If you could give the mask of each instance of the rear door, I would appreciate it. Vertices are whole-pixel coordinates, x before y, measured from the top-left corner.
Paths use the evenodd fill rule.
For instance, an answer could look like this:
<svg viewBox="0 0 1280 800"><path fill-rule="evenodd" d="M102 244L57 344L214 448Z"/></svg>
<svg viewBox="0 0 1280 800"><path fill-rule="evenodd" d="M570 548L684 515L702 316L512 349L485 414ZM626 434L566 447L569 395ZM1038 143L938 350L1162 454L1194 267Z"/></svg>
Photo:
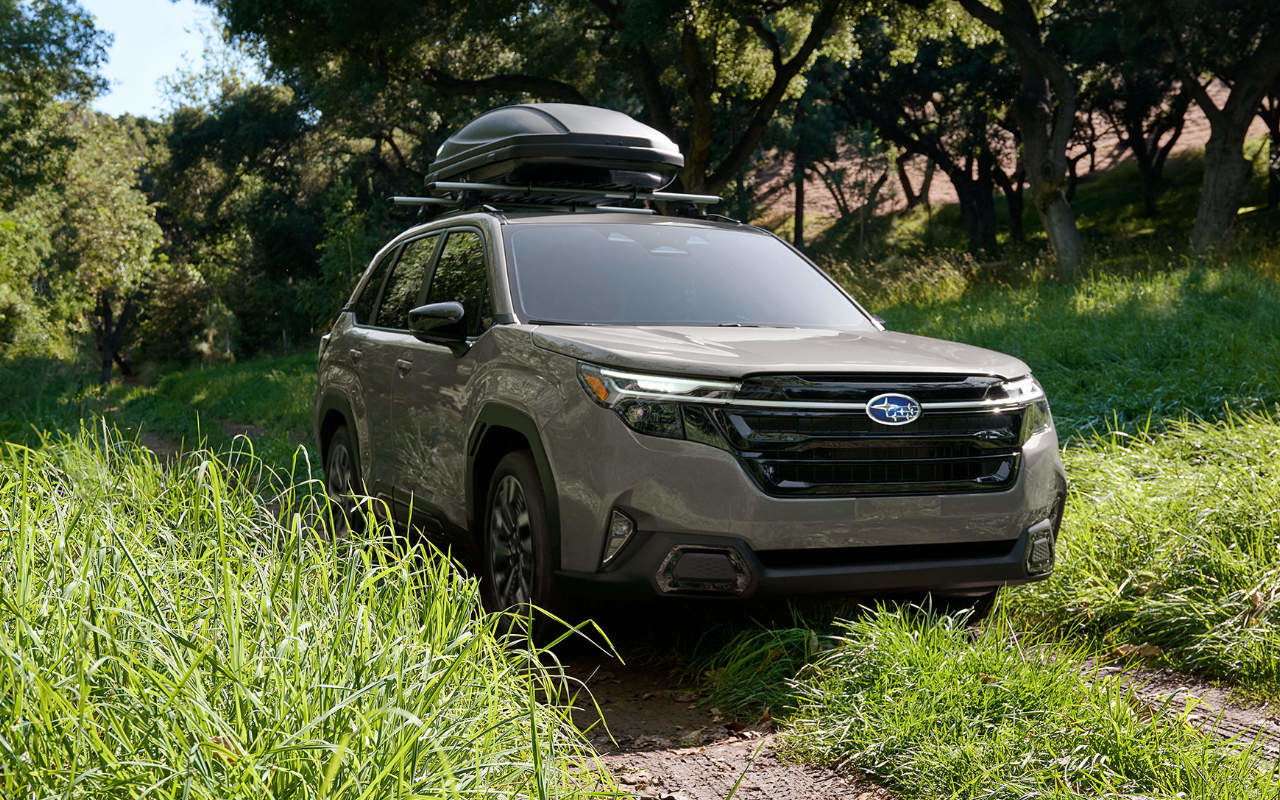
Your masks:
<svg viewBox="0 0 1280 800"><path fill-rule="evenodd" d="M365 355L370 349L369 341L379 300L388 275L400 253L400 247L396 246L383 253L355 293L332 330L330 344L325 350L323 384L337 388L346 399L353 414L351 422L361 461L358 468L369 492L375 492L372 475L373 453L371 426L379 424L383 413L374 413L370 406L377 407L376 393L370 391L371 381L377 382L379 376L370 373Z"/></svg>
<svg viewBox="0 0 1280 800"><path fill-rule="evenodd" d="M470 347L449 346L410 338L405 342L396 361L397 375L393 415L397 432L398 462L405 465L396 497L404 504L412 504L416 517L439 521L443 515L461 526L466 521L464 477L466 428L464 415L469 381L478 365L475 351ZM428 303L455 301L463 304L469 342L474 342L494 323L484 234L476 227L461 227L448 230L436 261L424 302Z"/></svg>
<svg viewBox="0 0 1280 800"><path fill-rule="evenodd" d="M392 497L394 488L399 485L406 466L398 460L400 433L395 425L392 394L402 388L397 376L396 364L408 343L415 341L408 331L408 315L410 310L420 304L425 293L427 275L441 237L434 232L408 241L401 246L399 255L384 284L371 324L365 326L360 351L361 371L365 378L365 392L369 424L368 446L371 452L368 478L375 493Z"/></svg>

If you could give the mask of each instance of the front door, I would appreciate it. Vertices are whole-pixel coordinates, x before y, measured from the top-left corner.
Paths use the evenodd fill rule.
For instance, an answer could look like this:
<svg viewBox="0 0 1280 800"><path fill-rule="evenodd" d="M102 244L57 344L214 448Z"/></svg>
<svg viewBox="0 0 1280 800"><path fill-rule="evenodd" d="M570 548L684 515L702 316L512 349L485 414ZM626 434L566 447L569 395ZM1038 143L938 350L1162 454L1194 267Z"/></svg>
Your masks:
<svg viewBox="0 0 1280 800"><path fill-rule="evenodd" d="M465 498L465 451L467 434L464 412L468 384L477 366L469 345L493 324L484 237L478 229L468 227L448 230L431 276L425 303L456 301L464 306L468 345L449 346L409 338L396 361L397 387L394 393L393 417L400 449L397 461L404 465L397 494L401 503L412 503L417 518L438 519L442 515L463 524L466 519Z"/></svg>

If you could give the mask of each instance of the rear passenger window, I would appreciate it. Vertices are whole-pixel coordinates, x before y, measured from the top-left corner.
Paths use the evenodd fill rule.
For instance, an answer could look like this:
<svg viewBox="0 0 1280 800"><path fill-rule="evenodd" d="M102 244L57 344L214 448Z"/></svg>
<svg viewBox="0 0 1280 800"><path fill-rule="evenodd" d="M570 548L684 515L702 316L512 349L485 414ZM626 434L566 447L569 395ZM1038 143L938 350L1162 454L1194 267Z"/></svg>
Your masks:
<svg viewBox="0 0 1280 800"><path fill-rule="evenodd" d="M463 304L468 336L478 336L493 324L490 302L484 242L479 233L474 231L452 231L448 235L433 276L427 299L429 303L456 301Z"/></svg>
<svg viewBox="0 0 1280 800"><path fill-rule="evenodd" d="M414 240L406 244L387 282L377 313L377 326L399 329L408 329L408 312L417 305L423 290L426 276L438 237L434 235Z"/></svg>
<svg viewBox="0 0 1280 800"><path fill-rule="evenodd" d="M372 324L375 304L388 270L395 263L399 250L392 251L375 266L372 273L354 302L350 305L350 309L354 315L358 324L368 325Z"/></svg>

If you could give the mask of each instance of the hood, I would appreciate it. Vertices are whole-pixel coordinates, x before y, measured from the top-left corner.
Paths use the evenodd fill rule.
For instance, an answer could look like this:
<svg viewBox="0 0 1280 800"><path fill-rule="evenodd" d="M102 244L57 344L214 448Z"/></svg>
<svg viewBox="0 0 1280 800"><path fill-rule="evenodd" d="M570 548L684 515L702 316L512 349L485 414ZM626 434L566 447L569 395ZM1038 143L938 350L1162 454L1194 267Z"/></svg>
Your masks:
<svg viewBox="0 0 1280 800"><path fill-rule="evenodd" d="M721 378L739 378L754 374L885 372L990 375L1011 379L1030 373L1025 363L1011 356L969 345L890 331L853 331L829 329L680 326L643 327L627 326L547 326L536 326L531 333L534 345L571 357L616 368L647 372Z"/></svg>

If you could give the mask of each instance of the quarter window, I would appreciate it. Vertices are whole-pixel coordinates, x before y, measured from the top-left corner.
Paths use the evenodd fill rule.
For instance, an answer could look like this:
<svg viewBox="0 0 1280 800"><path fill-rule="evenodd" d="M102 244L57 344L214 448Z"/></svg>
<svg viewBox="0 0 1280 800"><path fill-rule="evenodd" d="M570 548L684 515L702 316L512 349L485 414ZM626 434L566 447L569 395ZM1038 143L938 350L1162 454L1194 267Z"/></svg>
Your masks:
<svg viewBox="0 0 1280 800"><path fill-rule="evenodd" d="M388 270L395 262L399 250L393 250L375 266L369 278L364 285L355 301L350 305L350 309L354 315L358 324L368 325L373 323L374 308Z"/></svg>
<svg viewBox="0 0 1280 800"><path fill-rule="evenodd" d="M377 326L398 329L408 329L408 312L418 304L438 237L433 235L411 241L404 246L402 253L389 278L377 314Z"/></svg>
<svg viewBox="0 0 1280 800"><path fill-rule="evenodd" d="M456 301L463 304L468 336L477 336L489 328L493 323L489 292L484 241L477 231L450 231L437 264L428 294L428 303Z"/></svg>

